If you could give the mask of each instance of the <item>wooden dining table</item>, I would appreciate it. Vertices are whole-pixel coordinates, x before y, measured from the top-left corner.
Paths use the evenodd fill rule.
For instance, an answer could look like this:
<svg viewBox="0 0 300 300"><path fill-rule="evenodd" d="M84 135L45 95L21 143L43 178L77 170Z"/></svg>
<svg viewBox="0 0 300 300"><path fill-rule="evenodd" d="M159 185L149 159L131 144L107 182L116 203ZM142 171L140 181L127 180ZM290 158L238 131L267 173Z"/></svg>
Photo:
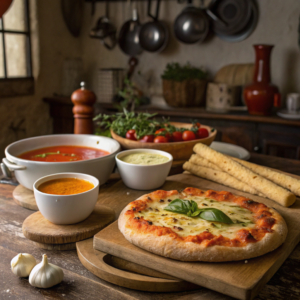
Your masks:
<svg viewBox="0 0 300 300"><path fill-rule="evenodd" d="M190 300L225 300L234 298L203 288L194 291L167 293L157 293L143 292L120 287L116 285L109 283L95 276L84 267L79 260L77 255L76 250L64 251L52 251L42 249L33 244L33 242L25 238L22 232L22 223L33 211L24 208L16 204L12 197L12 192L15 187L8 184L0 184L0 299L96 299L103 299L107 300L116 299L145 299L158 300L163 299L167 300L171 299ZM41 289L30 286L27 278L20 278L14 275L10 268L10 260L19 253L31 253L39 262L43 254L47 254L50 262L59 266L63 269L65 277L62 283L50 289ZM300 245L297 245L295 249L276 273L255 298L258 300L287 300L300 299ZM300 161L280 158L252 153L250 161L255 163L273 168L296 175L300 175ZM110 179L101 189L100 193L114 184L120 179L117 174L113 174Z"/></svg>

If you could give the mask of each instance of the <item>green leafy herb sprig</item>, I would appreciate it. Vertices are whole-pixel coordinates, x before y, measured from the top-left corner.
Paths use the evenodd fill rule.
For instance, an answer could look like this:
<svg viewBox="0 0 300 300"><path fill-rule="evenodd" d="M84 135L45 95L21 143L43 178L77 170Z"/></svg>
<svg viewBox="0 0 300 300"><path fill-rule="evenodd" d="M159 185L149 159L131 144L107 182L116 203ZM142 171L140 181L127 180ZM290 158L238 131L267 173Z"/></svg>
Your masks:
<svg viewBox="0 0 300 300"><path fill-rule="evenodd" d="M112 129L116 134L120 136L125 137L128 130L132 129L136 130L136 134L138 139L146 135L154 134L157 129L159 129L162 123L152 119L156 114L142 113L137 114L133 112L128 112L125 108L123 113L117 113L114 115L107 115L101 114L94 118L94 120L101 120L96 124L103 130L107 130Z"/></svg>
<svg viewBox="0 0 300 300"><path fill-rule="evenodd" d="M59 151L55 152L51 152L45 153L34 155L34 157L38 157L45 158L50 155L55 155L60 154L64 156L67 156L76 157L76 154L72 153L73 154L63 153L62 153ZM76 158L72 159L69 159L69 161L73 161L78 159Z"/></svg>
<svg viewBox="0 0 300 300"><path fill-rule="evenodd" d="M222 211L215 208L203 208L199 209L197 203L192 200L188 200L176 199L171 202L163 209L168 211L177 213L184 214L190 217L198 217L205 220L210 221L215 221L224 223L229 224L233 224L233 221L224 213Z"/></svg>
<svg viewBox="0 0 300 300"><path fill-rule="evenodd" d="M187 130L192 130L196 135L198 128L196 125L196 120L192 122L193 126L189 129L185 128L178 128L170 124L169 119L163 119L162 121L158 121L154 118L156 114L130 112L124 108L122 112L111 115L100 114L92 120L97 121L97 125L96 134L111 137L110 130L111 129L118 135L125 138L127 130L134 129L136 132L137 138L139 139L146 135L154 135L156 130L161 128L165 128L165 131L161 131L158 135L164 136L168 134L171 134L176 131L183 132Z"/></svg>
<svg viewBox="0 0 300 300"><path fill-rule="evenodd" d="M53 155L60 154L60 151L56 151L58 152L51 152L39 154L35 155L35 157L39 157L44 158L49 155Z"/></svg>
<svg viewBox="0 0 300 300"><path fill-rule="evenodd" d="M178 81L183 81L189 79L201 79L199 80L207 79L208 75L206 71L202 69L194 67L192 67L188 62L186 65L182 66L178 63L168 63L165 68L164 72L161 76L162 79Z"/></svg>

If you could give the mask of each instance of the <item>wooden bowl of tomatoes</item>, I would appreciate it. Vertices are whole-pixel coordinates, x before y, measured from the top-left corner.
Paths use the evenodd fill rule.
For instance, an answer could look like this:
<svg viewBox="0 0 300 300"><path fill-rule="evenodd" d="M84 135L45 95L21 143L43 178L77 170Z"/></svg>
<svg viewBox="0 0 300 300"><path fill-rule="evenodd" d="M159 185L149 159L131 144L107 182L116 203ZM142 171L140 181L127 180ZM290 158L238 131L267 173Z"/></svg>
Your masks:
<svg viewBox="0 0 300 300"><path fill-rule="evenodd" d="M173 160L187 160L192 154L194 145L200 142L209 146L214 140L217 134L217 130L208 126L202 125L198 123L194 124L175 122L170 122L169 125L176 128L169 132L168 127L157 129L153 135L146 135L137 140L134 129L128 130L126 134L126 138L120 136L111 130L112 137L120 143L123 149L140 149L138 148L155 149L165 151L169 153L173 156Z"/></svg>

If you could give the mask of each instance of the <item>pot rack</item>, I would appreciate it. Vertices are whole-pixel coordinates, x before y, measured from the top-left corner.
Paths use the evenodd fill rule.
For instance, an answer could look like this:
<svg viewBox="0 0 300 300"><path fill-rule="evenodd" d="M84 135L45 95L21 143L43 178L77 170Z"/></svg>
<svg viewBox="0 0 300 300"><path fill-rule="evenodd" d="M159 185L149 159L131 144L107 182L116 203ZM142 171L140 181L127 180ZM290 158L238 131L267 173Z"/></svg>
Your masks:
<svg viewBox="0 0 300 300"><path fill-rule="evenodd" d="M94 15L95 9L95 3L98 2L105 2L108 0L83 0L86 2L90 2L92 6L92 15ZM182 3L189 2L189 0L162 0L165 1L177 1L178 3ZM115 2L125 2L129 0L110 0L108 1ZM133 0L136 1L149 1L147 0ZM200 0L202 1L204 0Z"/></svg>

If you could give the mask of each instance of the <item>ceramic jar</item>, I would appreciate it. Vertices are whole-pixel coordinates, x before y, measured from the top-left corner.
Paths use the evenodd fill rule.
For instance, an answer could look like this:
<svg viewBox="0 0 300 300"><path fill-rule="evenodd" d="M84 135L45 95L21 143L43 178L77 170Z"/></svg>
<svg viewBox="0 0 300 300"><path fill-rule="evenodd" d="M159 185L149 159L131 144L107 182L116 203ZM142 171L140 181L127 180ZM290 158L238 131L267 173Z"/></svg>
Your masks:
<svg viewBox="0 0 300 300"><path fill-rule="evenodd" d="M209 111L217 112L222 113L226 113L230 107L238 105L239 100L241 96L241 88L242 87L229 85L225 83L209 83L208 85L206 97L206 109Z"/></svg>
<svg viewBox="0 0 300 300"><path fill-rule="evenodd" d="M256 56L254 76L253 83L250 85L245 87L243 93L244 99L247 105L249 113L255 115L270 115L272 110L273 106L280 106L280 95L277 87L271 84L270 65L270 57L273 45L254 45Z"/></svg>

